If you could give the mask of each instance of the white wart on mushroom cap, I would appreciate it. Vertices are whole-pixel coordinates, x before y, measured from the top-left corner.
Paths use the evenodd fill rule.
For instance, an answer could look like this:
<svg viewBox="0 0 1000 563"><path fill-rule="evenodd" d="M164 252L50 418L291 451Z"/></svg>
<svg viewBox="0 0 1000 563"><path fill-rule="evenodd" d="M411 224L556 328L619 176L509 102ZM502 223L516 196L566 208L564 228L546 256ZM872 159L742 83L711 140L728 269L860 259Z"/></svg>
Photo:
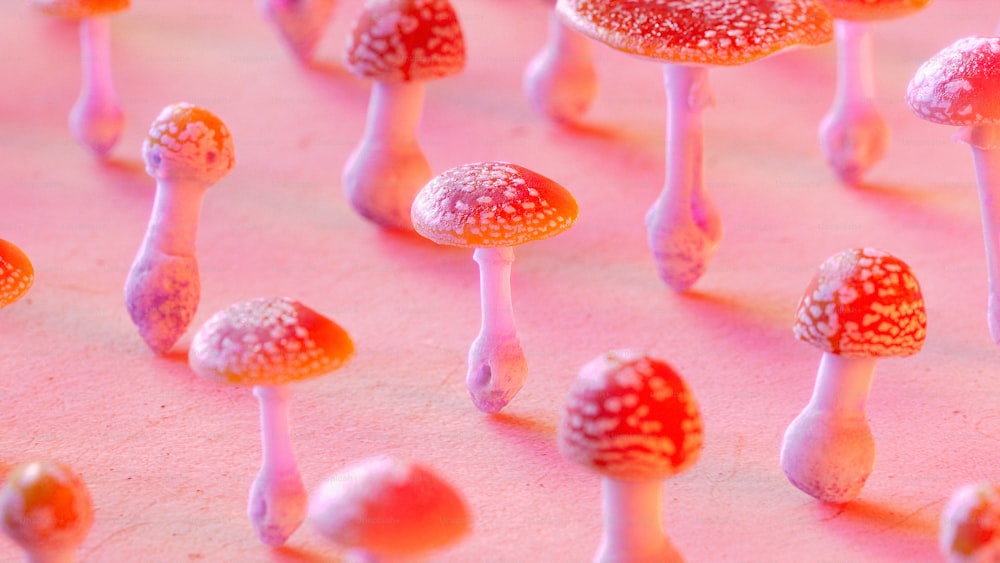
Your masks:
<svg viewBox="0 0 1000 563"><path fill-rule="evenodd" d="M464 68L466 55L464 37L454 9L448 0L368 0L355 23L348 40L346 63L348 70L357 76L385 82L402 82L438 79L456 74Z"/></svg>
<svg viewBox="0 0 1000 563"><path fill-rule="evenodd" d="M863 21L893 19L911 14L927 6L931 0L820 0L827 8L835 18L856 21Z"/></svg>
<svg viewBox="0 0 1000 563"><path fill-rule="evenodd" d="M966 37L958 40L930 58L918 68L907 89L906 100L909 107L918 117L935 123L962 126L970 126L1000 123L1000 37Z"/></svg>
<svg viewBox="0 0 1000 563"><path fill-rule="evenodd" d="M96 15L111 13L127 9L130 5L130 0L32 0L32 4L43 13L60 17L73 19L84 18Z"/></svg>
<svg viewBox="0 0 1000 563"><path fill-rule="evenodd" d="M832 18L822 6L811 0L642 0L623 2L616 0L558 0L557 12L577 30L614 48L638 56L667 62L721 65L736 65L748 63L794 45L819 45L833 39Z"/></svg>
<svg viewBox="0 0 1000 563"><path fill-rule="evenodd" d="M142 149L147 173L155 178L163 180L189 180L207 184L214 184L231 171L234 165L234 147L229 130L219 118L208 110L189 103L178 103L165 107L151 125Z"/></svg>
<svg viewBox="0 0 1000 563"><path fill-rule="evenodd" d="M315 377L338 369L347 362L354 352L354 346L347 332L333 321L300 303L288 298L258 298L234 304L212 316L196 333L189 352L189 359L192 369L201 376L218 382L245 385L277 385Z"/></svg>
<svg viewBox="0 0 1000 563"><path fill-rule="evenodd" d="M913 355L921 349L926 338L926 312L921 290L917 279L907 264L887 252L869 248L857 248L838 253L825 261L807 288L799 305L793 331L796 337L826 352L849 357L884 357Z"/></svg>
<svg viewBox="0 0 1000 563"><path fill-rule="evenodd" d="M34 279L34 271L31 262L21 249L7 241L0 239L0 308L5 307L21 298L32 286Z"/></svg>
<svg viewBox="0 0 1000 563"><path fill-rule="evenodd" d="M21 546L27 550L61 550L74 548L83 542L93 523L93 510L91 496L83 480L65 464L54 461L37 461L19 465L10 473L0 494L0 517L4 531Z"/></svg>
<svg viewBox="0 0 1000 563"><path fill-rule="evenodd" d="M703 431L699 409L691 391L685 382L668 364L631 350L618 350L602 355L584 366L571 389L558 432L559 449L564 457L609 477L624 480L646 480L663 478L684 471L696 461L702 449Z"/></svg>
<svg viewBox="0 0 1000 563"><path fill-rule="evenodd" d="M563 187L554 181L521 166L502 162L486 162L463 165L446 171L431 180L417 195L413 204L411 216L415 230L424 237L440 244L463 247L509 247L554 236L571 227L578 217L578 206L572 195Z"/></svg>

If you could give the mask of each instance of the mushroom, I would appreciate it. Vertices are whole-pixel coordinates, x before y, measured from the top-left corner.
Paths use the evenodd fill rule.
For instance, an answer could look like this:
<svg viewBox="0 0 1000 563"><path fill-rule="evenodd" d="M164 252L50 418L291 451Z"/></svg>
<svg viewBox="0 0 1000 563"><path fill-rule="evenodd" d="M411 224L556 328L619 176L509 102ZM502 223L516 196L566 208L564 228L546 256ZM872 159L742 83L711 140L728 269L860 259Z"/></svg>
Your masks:
<svg viewBox="0 0 1000 563"><path fill-rule="evenodd" d="M258 8L265 20L275 28L287 46L300 62L307 62L311 60L327 26L332 16L336 0L257 0Z"/></svg>
<svg viewBox="0 0 1000 563"><path fill-rule="evenodd" d="M510 272L514 256L513 247L528 242L552 237L571 227L578 217L578 206L571 194L556 182L521 166L502 162L484 162L464 165L447 170L430 181L416 196L412 210L413 225L419 234L439 244L475 249L473 256L480 269L482 320L481 330L470 348L466 381L474 406L487 413L496 413L506 406L523 385L527 375L527 363L517 335L510 293Z"/></svg>
<svg viewBox="0 0 1000 563"><path fill-rule="evenodd" d="M540 51L534 55L527 66L522 79L522 88L534 111L557 122L572 123L578 121L591 106L597 94L597 76L592 57L590 39L580 34L565 24L554 9L549 12L548 34L546 42ZM555 0L546 0L554 6Z"/></svg>
<svg viewBox="0 0 1000 563"><path fill-rule="evenodd" d="M0 494L0 524L7 535L25 551L28 563L69 563L76 560L76 553L89 532L93 523L93 510L91 496L83 480L69 466L57 461L34 461L18 465L8 476Z"/></svg>
<svg viewBox="0 0 1000 563"><path fill-rule="evenodd" d="M1000 239L1000 147L1000 37L966 37L956 41L933 56L919 67L908 86L906 100L909 107L918 117L931 122L961 127L953 138L969 145L972 151L978 183L989 280L988 323L993 340L1000 345Z"/></svg>
<svg viewBox="0 0 1000 563"><path fill-rule="evenodd" d="M349 550L348 555L367 562L413 558L423 556L457 541L468 532L470 518L464 501L456 490L431 470L421 465L385 456L377 456L354 463L326 479L310 496L308 519L313 528L325 538Z"/></svg>
<svg viewBox="0 0 1000 563"><path fill-rule="evenodd" d="M153 123L142 147L147 173L156 180L156 192L152 212L143 241L129 272L125 287L125 301L130 316L146 344L157 354L166 353L184 333L196 311L200 296L200 278L195 254L197 230L204 192L230 172L234 164L234 149L229 131L220 119L206 109L185 102L166 106Z"/></svg>
<svg viewBox="0 0 1000 563"><path fill-rule="evenodd" d="M196 333L189 352L189 363L195 373L214 382L251 387L259 402L263 457L262 466L249 491L248 516L260 540L267 545L280 546L301 524L306 515L307 496L297 465L289 434L288 407L290 392L286 387L288 383L317 377L341 368L353 355L354 347L349 335L335 322L297 301L287 298L258 298L236 303L214 314Z"/></svg>
<svg viewBox="0 0 1000 563"><path fill-rule="evenodd" d="M646 215L647 236L660 276L667 285L677 291L687 290L702 276L722 234L721 220L703 185L701 111L713 104L707 72L710 65L743 65L791 46L820 44L832 40L832 23L827 11L811 0L775 0L766 2L734 0L679 2L596 0L558 0L557 12L575 29L616 49L632 55L665 63L663 67L669 117L666 130L666 181L662 193Z"/></svg>
<svg viewBox="0 0 1000 563"><path fill-rule="evenodd" d="M875 455L875 441L866 417L866 404L878 358L913 355L923 347L926 334L926 313L919 283L907 264L889 253L871 248L857 248L835 254L824 262L806 290L799 304L793 331L797 338L820 349L823 353L811 400L785 430L780 457L781 468L790 482L804 492L822 501L836 504L848 502L857 497L871 472Z"/></svg>
<svg viewBox="0 0 1000 563"><path fill-rule="evenodd" d="M874 82L870 26L873 21L891 19L908 15L926 6L931 0L821 0L833 15L837 50L837 71L836 92L832 106L821 122L819 130L820 146L829 164L843 182L857 184L868 170L883 158L889 139L888 127L884 118L878 110L874 101Z"/></svg>
<svg viewBox="0 0 1000 563"><path fill-rule="evenodd" d="M603 534L594 561L681 561L681 556L664 533L662 525L662 480L686 470L695 463L702 449L703 433L701 417L693 394L681 376L666 363L633 350L615 350L599 356L583 366L571 389L558 431L558 449L564 457L602 475L603 511Z"/></svg>
<svg viewBox="0 0 1000 563"><path fill-rule="evenodd" d="M0 239L0 309L13 303L25 295L32 285L34 280L34 269L28 257L19 247L8 241Z"/></svg>
<svg viewBox="0 0 1000 563"><path fill-rule="evenodd" d="M1000 487L994 484L982 482L964 485L954 492L945 506L940 519L939 540L939 547L946 560L952 563L986 563L1000 561Z"/></svg>
<svg viewBox="0 0 1000 563"><path fill-rule="evenodd" d="M81 50L82 78L81 92L71 110L69 117L69 127L76 140L100 157L106 156L118 141L124 126L124 116L112 81L110 14L127 9L131 0L32 0L33 5L45 14L78 20Z"/></svg>
<svg viewBox="0 0 1000 563"><path fill-rule="evenodd" d="M347 45L346 62L348 70L359 77L373 79L365 129L361 141L349 157L343 172L343 185L350 204L363 217L384 228L411 231L410 210L415 194L432 177L431 168L418 142L417 131L424 103L425 81L456 75L465 65L465 42L456 13L449 0L367 0L364 9L355 22Z"/></svg>

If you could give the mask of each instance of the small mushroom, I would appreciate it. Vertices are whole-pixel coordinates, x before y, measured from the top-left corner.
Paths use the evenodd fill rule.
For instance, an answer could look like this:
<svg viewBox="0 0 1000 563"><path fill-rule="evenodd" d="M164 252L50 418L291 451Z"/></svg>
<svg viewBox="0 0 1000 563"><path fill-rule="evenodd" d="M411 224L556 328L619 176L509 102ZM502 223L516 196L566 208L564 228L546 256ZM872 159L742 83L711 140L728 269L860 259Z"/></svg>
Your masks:
<svg viewBox="0 0 1000 563"><path fill-rule="evenodd" d="M78 20L81 45L82 81L81 92L70 112L69 119L70 130L78 142L100 157L106 156L118 141L124 126L124 115L112 81L110 14L127 9L131 0L32 0L33 5L45 14Z"/></svg>
<svg viewBox="0 0 1000 563"><path fill-rule="evenodd" d="M323 537L348 550L350 555L367 562L418 558L455 542L468 532L470 518L464 500L455 489L432 471L422 465L398 460L388 456L378 456L352 464L326 479L311 495L309 501L309 522Z"/></svg>
<svg viewBox="0 0 1000 563"><path fill-rule="evenodd" d="M152 212L143 241L130 269L125 287L125 301L130 316L146 344L157 354L166 353L184 333L195 313L200 299L200 278L195 254L197 229L205 192L228 173L234 165L234 149L229 131L220 119L206 109L185 102L166 106L153 123L142 147L147 173L156 180L156 192Z"/></svg>
<svg viewBox="0 0 1000 563"><path fill-rule="evenodd" d="M933 56L921 65L908 85L906 100L909 107L918 117L931 122L961 127L953 138L971 147L978 183L989 280L988 323L993 340L1000 345L1000 37L966 37L956 41Z"/></svg>
<svg viewBox="0 0 1000 563"><path fill-rule="evenodd" d="M336 2L335 0L257 0L258 8L264 19L274 27L286 45L300 62L307 62L311 60L332 16Z"/></svg>
<svg viewBox="0 0 1000 563"><path fill-rule="evenodd" d="M785 430L780 457L781 467L790 482L804 492L824 502L840 504L857 497L871 472L875 455L875 441L866 417L866 404L878 358L908 356L921 350L926 336L926 313L919 283L907 264L886 252L869 248L859 248L841 252L827 259L821 266L800 301L793 331L797 338L823 351L812 397L807 405Z"/></svg>
<svg viewBox="0 0 1000 563"><path fill-rule="evenodd" d="M367 0L362 12L356 20L347 46L346 67L355 75L373 80L365 128L361 141L349 157L343 172L343 185L350 204L360 215L384 228L411 231L410 210L415 194L432 177L431 168L418 142L417 132L424 104L425 82L458 74L465 65L465 42L456 13L449 0Z"/></svg>
<svg viewBox="0 0 1000 563"><path fill-rule="evenodd" d="M480 269L482 316L481 331L471 346L466 382L473 402L477 408L488 413L498 413L522 387L527 376L527 363L517 335L510 293L510 275L514 246L555 236L574 225L578 215L578 204L567 190L552 180L518 165L501 162L483 162L463 165L446 171L431 180L417 195L412 207L412 223L419 234L439 244L475 249L473 256Z"/></svg>
<svg viewBox="0 0 1000 563"><path fill-rule="evenodd" d="M633 350L614 350L598 357L583 366L571 389L558 431L558 449L564 457L602 476L604 532L594 561L608 562L641 561L681 561L681 556L664 533L662 523L662 480L691 468L700 455L703 437L702 421L696 401L688 385L667 363Z"/></svg>
<svg viewBox="0 0 1000 563"><path fill-rule="evenodd" d="M76 560L76 553L88 534L93 523L93 510L91 496L83 480L68 465L55 461L35 461L18 465L8 476L0 494L0 523L4 532L25 551L28 563L70 563Z"/></svg>
<svg viewBox="0 0 1000 563"><path fill-rule="evenodd" d="M299 302L288 298L258 298L234 304L214 314L196 333L189 352L190 367L200 376L219 383L252 387L253 393L259 400L263 456L262 466L254 481L249 494L248 516L260 540L267 545L280 546L301 524L306 514L307 494L303 485L289 436L288 407L290 392L286 387L288 383L317 377L341 368L353 355L354 347L349 335L336 323Z"/></svg>
<svg viewBox="0 0 1000 563"><path fill-rule="evenodd" d="M945 506L940 519L939 536L939 549L948 563L987 563L1000 561L1000 487L994 484L982 482L964 485L954 492Z"/></svg>
<svg viewBox="0 0 1000 563"><path fill-rule="evenodd" d="M34 278L34 269L28 257L19 247L8 241L0 239L0 309L10 305L24 296L33 284Z"/></svg>
<svg viewBox="0 0 1000 563"><path fill-rule="evenodd" d="M647 236L660 276L667 285L677 291L686 291L702 276L722 236L721 218L704 188L702 157L703 150L702 111L713 104L708 75L708 67L739 65L751 62L796 45L818 45L832 40L832 23L828 12L812 0L775 0L766 2L739 0L725 0L677 2L598 0L558 0L557 10L567 23L580 32L628 54L663 63L669 117L666 130L666 181L662 193L646 215Z"/></svg>
<svg viewBox="0 0 1000 563"><path fill-rule="evenodd" d="M875 92L871 40L871 25L874 21L898 18L913 13L929 4L930 0L821 0L833 15L837 50L837 73L836 92L832 106L821 122L819 130L819 137L821 148L829 164L843 182L857 184L869 169L882 159L886 151L889 139L889 131L885 119L878 110L874 100Z"/></svg>
<svg viewBox="0 0 1000 563"><path fill-rule="evenodd" d="M549 13L548 36L541 50L532 57L527 66L522 81L522 88L534 111L557 122L574 123L590 108L596 97L598 86L597 75L591 52L591 40L568 26L553 8ZM555 4L554 0L547 0L547 4Z"/></svg>

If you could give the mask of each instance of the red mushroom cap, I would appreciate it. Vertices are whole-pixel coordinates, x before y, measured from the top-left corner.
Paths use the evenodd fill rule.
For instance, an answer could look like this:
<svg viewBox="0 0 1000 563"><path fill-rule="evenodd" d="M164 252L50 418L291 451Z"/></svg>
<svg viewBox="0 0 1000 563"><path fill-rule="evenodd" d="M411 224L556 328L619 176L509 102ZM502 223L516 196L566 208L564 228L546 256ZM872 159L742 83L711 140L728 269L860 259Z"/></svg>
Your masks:
<svg viewBox="0 0 1000 563"><path fill-rule="evenodd" d="M83 542L93 523L93 512L91 496L83 480L70 468L62 463L54 461L37 461L20 465L11 472L0 494L0 521L5 532L19 545L28 551L47 550L61 550L74 548Z"/></svg>
<svg viewBox="0 0 1000 563"><path fill-rule="evenodd" d="M918 280L906 263L886 252L869 248L859 248L838 253L825 261L807 288L799 305L793 331L796 337L826 352L849 357L884 357L913 355L922 348L926 335L926 312Z"/></svg>
<svg viewBox="0 0 1000 563"><path fill-rule="evenodd" d="M827 10L813 0L636 0L625 2L618 0L558 0L557 10L561 17L577 30L614 48L637 56L678 63L736 65L748 63L794 45L817 45L831 41L833 37L832 19Z"/></svg>
<svg viewBox="0 0 1000 563"><path fill-rule="evenodd" d="M847 20L858 21L893 19L911 14L927 6L931 0L820 0L831 13L834 18Z"/></svg>
<svg viewBox="0 0 1000 563"><path fill-rule="evenodd" d="M130 0L32 0L32 4L43 13L55 16L75 19L116 12L127 9L130 5Z"/></svg>
<svg viewBox="0 0 1000 563"><path fill-rule="evenodd" d="M21 249L10 242L0 239L0 309L18 300L30 289L34 279L34 271L31 262Z"/></svg>
<svg viewBox="0 0 1000 563"><path fill-rule="evenodd" d="M368 0L355 23L349 38L346 55L346 66L355 75L384 82L403 82L443 78L459 73L465 65L465 41L454 9L448 0Z"/></svg>
<svg viewBox="0 0 1000 563"><path fill-rule="evenodd" d="M152 123L143 144L142 151L147 173L153 177L164 180L193 180L201 183L214 184L230 172L235 164L233 142L229 130L219 117L206 109L189 103L182 102L166 106Z"/></svg>
<svg viewBox="0 0 1000 563"><path fill-rule="evenodd" d="M643 480L663 478L684 471L696 461L702 448L702 422L698 407L691 391L683 380L668 364L631 350L616 350L603 355L584 365L571 390L558 432L559 449L564 457L609 477L624 480Z"/></svg>
<svg viewBox="0 0 1000 563"><path fill-rule="evenodd" d="M924 120L947 125L970 126L1000 123L1000 37L966 37L958 40L930 58L919 67L909 84L905 99L911 111Z"/></svg>

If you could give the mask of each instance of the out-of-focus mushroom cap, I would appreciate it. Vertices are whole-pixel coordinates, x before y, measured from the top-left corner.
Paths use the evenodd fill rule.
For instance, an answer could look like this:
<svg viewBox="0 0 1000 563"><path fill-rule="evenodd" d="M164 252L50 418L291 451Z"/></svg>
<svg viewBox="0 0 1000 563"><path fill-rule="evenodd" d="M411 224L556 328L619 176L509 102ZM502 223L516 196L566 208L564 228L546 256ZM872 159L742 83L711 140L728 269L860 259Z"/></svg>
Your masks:
<svg viewBox="0 0 1000 563"><path fill-rule="evenodd" d="M927 6L932 0L820 0L830 12L834 18L855 21L863 21L893 19L905 16L920 10Z"/></svg>
<svg viewBox="0 0 1000 563"><path fill-rule="evenodd" d="M0 309L18 300L30 289L34 280L34 271L31 262L22 250L14 244L0 238Z"/></svg>
<svg viewBox="0 0 1000 563"><path fill-rule="evenodd" d="M84 18L97 15L113 13L127 9L130 5L130 0L32 0L32 5L45 14L67 18Z"/></svg>
<svg viewBox="0 0 1000 563"><path fill-rule="evenodd" d="M368 0L353 27L346 51L346 65L349 71L358 76L384 82L422 81L442 78L456 74L464 68L466 58L464 37L454 9L448 0Z"/></svg>
<svg viewBox="0 0 1000 563"><path fill-rule="evenodd" d="M196 333L189 352L189 364L198 375L217 382L244 385L278 385L319 376L338 369L348 361L354 352L353 342L345 330L328 318L298 302L288 298L258 298L233 304L212 316Z"/></svg>
<svg viewBox="0 0 1000 563"><path fill-rule="evenodd" d="M949 561L986 562L1000 560L1000 485L983 482L964 485L954 492L942 511L939 535L939 547Z"/></svg>
<svg viewBox="0 0 1000 563"><path fill-rule="evenodd" d="M703 431L700 413L692 392L680 376L667 363L630 350L616 350L603 355L584 365L571 389L558 432L558 447L564 457L609 477L624 480L640 480L659 479L684 471L696 461L702 449Z"/></svg>
<svg viewBox="0 0 1000 563"><path fill-rule="evenodd" d="M468 532L470 519L465 503L455 490L432 471L420 465L401 461L387 456L379 456L355 463L327 479L310 497L309 520L320 534L343 547L363 549L378 556L395 557L418 555L441 548L458 540Z"/></svg>
<svg viewBox="0 0 1000 563"><path fill-rule="evenodd" d="M93 512L91 496L84 482L74 471L64 464L54 461L37 461L19 465L8 475L6 483L0 493L0 523L8 536L26 550L64 550L76 547L83 542L93 523Z"/></svg>
<svg viewBox="0 0 1000 563"><path fill-rule="evenodd" d="M177 103L165 107L152 124L143 145L142 151L148 175L163 180L185 180L211 185L223 178L234 167L234 146L229 130L217 116L204 108L188 103Z"/></svg>
<svg viewBox="0 0 1000 563"><path fill-rule="evenodd" d="M817 45L831 41L833 37L832 19L828 11L814 0L637 0L625 2L617 0L558 0L556 9L562 18L577 30L618 50L631 54L664 62L716 65L740 65L762 58L786 48L798 45Z"/></svg>
<svg viewBox="0 0 1000 563"><path fill-rule="evenodd" d="M420 190L413 203L411 217L415 230L424 237L440 244L463 247L509 247L554 236L571 227L578 217L578 206L572 195L563 187L554 181L521 166L502 162L485 162L463 165L446 171L434 178Z"/></svg>
<svg viewBox="0 0 1000 563"><path fill-rule="evenodd" d="M887 357L913 355L922 348L926 337L926 315L924 302L918 280L906 263L884 251L868 248L844 250L824 262L806 290L799 304L793 331L797 338L826 352L849 357Z"/></svg>
<svg viewBox="0 0 1000 563"><path fill-rule="evenodd" d="M919 67L907 88L906 101L912 112L922 119L940 124L970 126L1000 123L1000 37L967 37L958 40L931 57Z"/></svg>

